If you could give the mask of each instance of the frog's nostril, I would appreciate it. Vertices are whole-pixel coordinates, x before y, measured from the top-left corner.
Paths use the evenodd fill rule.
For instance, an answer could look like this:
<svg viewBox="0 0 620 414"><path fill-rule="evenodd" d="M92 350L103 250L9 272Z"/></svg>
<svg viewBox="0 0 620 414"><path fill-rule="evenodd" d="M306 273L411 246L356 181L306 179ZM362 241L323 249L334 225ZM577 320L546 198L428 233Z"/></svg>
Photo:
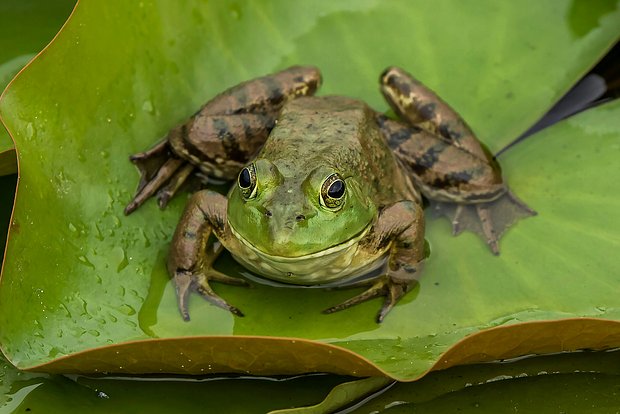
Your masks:
<svg viewBox="0 0 620 414"><path fill-rule="evenodd" d="M296 221L299 222L300 222L306 219L305 215L301 214L300 214L296 216Z"/></svg>
<svg viewBox="0 0 620 414"><path fill-rule="evenodd" d="M265 216L270 217L272 217L272 212L270 210L266 210L265 212Z"/></svg>

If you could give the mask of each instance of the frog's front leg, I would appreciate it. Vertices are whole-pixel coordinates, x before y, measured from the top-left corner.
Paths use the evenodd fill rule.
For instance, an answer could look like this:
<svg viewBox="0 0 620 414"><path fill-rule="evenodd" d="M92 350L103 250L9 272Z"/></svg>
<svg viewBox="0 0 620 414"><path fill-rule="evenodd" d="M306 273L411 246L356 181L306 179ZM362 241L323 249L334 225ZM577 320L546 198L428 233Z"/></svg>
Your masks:
<svg viewBox="0 0 620 414"><path fill-rule="evenodd" d="M194 194L187 205L174 234L168 259L168 269L176 287L179 308L185 320L189 320L188 303L189 293L194 290L213 304L229 311L238 316L243 316L242 312L237 308L229 304L214 292L209 283L213 281L237 285L247 285L246 281L228 276L213 269L212 265L223 248L220 244L215 242L211 236L214 235L223 243L231 237L226 218L227 199L223 195L207 190L203 190Z"/></svg>
<svg viewBox="0 0 620 414"><path fill-rule="evenodd" d="M375 297L384 296L385 300L376 318L377 322L381 323L389 312L396 304L417 282L416 277L422 266L422 262L425 257L424 240L424 221L423 210L417 202L407 200L398 202L382 210L377 221L365 238L361 240L359 245L360 253L372 255L387 248L388 252L387 270L385 274L375 279L360 282L346 287L354 287L369 286L366 291L340 304L324 310L324 313L331 313L342 310Z"/></svg>
<svg viewBox="0 0 620 414"><path fill-rule="evenodd" d="M446 216L452 221L453 233L457 234L466 229L477 233L483 237L494 254L499 254L499 239L506 229L519 219L537 214L510 191L503 181L500 168L496 161L480 143L461 117L430 90L401 69L391 67L381 75L381 89L388 102L401 117L411 125L407 125L379 116L378 122L388 141L398 157L408 166L417 185L429 200L436 214Z"/></svg>

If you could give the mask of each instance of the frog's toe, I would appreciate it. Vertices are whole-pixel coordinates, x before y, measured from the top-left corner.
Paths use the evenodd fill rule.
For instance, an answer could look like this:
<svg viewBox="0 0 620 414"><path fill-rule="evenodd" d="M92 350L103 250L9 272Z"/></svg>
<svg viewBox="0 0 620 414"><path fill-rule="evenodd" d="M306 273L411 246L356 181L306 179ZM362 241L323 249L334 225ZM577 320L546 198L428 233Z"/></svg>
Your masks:
<svg viewBox="0 0 620 414"><path fill-rule="evenodd" d="M157 193L158 204L161 209L165 208L169 201L178 191L188 179L194 170L194 166L191 164L186 162L177 170L175 170L165 186L161 187Z"/></svg>
<svg viewBox="0 0 620 414"><path fill-rule="evenodd" d="M380 283L376 283L362 293L351 298L339 304L323 310L323 313L328 314L343 310L376 297L385 295L385 286Z"/></svg>
<svg viewBox="0 0 620 414"><path fill-rule="evenodd" d="M207 274L203 273L194 273L190 271L178 270L174 275L173 279L176 287L178 306L184 320L189 322L190 318L188 308L189 291L195 291L212 304L226 310L240 317L244 316L240 309L230 304L216 293L212 289L209 284L209 279L223 283L246 286L250 286L247 282L241 279L230 277L221 273L211 269Z"/></svg>
<svg viewBox="0 0 620 414"><path fill-rule="evenodd" d="M178 306L184 320L189 322L190 318L188 308L188 301L189 295L191 288L192 280L191 273L187 272L176 272L173 278L175 285L176 289Z"/></svg>
<svg viewBox="0 0 620 414"><path fill-rule="evenodd" d="M201 296L212 304L221 308L229 311L235 315L242 317L245 315L236 307L231 305L224 299L215 293L212 289L208 284L199 284L196 288L196 290Z"/></svg>
<svg viewBox="0 0 620 414"><path fill-rule="evenodd" d="M508 228L521 219L538 214L516 197L511 191L507 191L494 201L471 204L462 204L430 200L433 216L445 216L451 221L453 234L457 235L466 230L476 233L484 240L495 255L499 255L499 240Z"/></svg>
<svg viewBox="0 0 620 414"><path fill-rule="evenodd" d="M384 296L385 300L376 318L377 323L381 323L385 317L408 290L410 291L411 283L397 283L386 275L372 282L371 286L365 291L339 304L324 310L322 312L328 314L343 310L358 304L377 297ZM357 286L361 286L359 283Z"/></svg>
<svg viewBox="0 0 620 414"><path fill-rule="evenodd" d="M194 170L194 166L184 160L174 155L167 140L164 140L159 143L147 151L130 156L130 160L138 169L140 173L140 180L135 195L125 209L125 215L130 214L138 208L151 197L156 194L159 206L163 208L189 178Z"/></svg>
<svg viewBox="0 0 620 414"><path fill-rule="evenodd" d="M499 248L498 241L499 237L495 229L496 225L493 220L489 206L485 203L486 204L479 204L475 205L477 215L480 222L483 237L494 255L499 255Z"/></svg>
<svg viewBox="0 0 620 414"><path fill-rule="evenodd" d="M143 183L145 176L143 172L143 178L132 200L125 209L125 214L127 215L134 211L166 184L175 173L185 162L184 160L177 158L170 158L151 176Z"/></svg>

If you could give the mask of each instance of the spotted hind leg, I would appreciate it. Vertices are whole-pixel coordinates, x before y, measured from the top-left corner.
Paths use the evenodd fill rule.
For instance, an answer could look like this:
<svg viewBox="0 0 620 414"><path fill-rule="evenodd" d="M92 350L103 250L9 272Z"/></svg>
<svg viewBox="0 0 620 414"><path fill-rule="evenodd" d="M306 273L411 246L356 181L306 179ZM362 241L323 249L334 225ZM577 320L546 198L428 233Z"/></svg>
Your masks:
<svg viewBox="0 0 620 414"><path fill-rule="evenodd" d="M312 67L291 67L280 72L248 81L227 90L213 98L185 123L171 130L164 140L150 150L133 155L129 158L139 169L141 177L136 193L125 209L125 214L130 214L152 196L157 195L160 207L164 207L168 201L196 171L200 170L203 177L214 177L225 180L232 180L241 168L260 148L266 139L282 106L289 100L304 95L312 95L318 88L321 78L319 71Z"/></svg>
<svg viewBox="0 0 620 414"><path fill-rule="evenodd" d="M381 75L381 89L388 102L407 124L378 115L378 123L389 144L397 156L409 169L414 180L424 195L429 200L436 215L446 216L452 222L454 235L464 230L470 230L480 235L494 254L499 254L499 239L508 227L520 219L537 214L512 193L503 181L499 164L482 145L459 115L430 90L399 68L390 68Z"/></svg>

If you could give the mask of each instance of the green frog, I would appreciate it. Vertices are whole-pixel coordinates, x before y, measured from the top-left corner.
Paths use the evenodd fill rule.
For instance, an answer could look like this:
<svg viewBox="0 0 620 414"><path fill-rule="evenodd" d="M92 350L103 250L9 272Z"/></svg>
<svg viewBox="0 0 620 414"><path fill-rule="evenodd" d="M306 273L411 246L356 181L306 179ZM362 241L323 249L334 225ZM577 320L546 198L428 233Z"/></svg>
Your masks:
<svg viewBox="0 0 620 414"><path fill-rule="evenodd" d="M466 123L438 96L400 68L387 68L380 76L380 90L400 120L391 119L359 100L340 96L313 96L322 81L318 68L296 66L231 87L207 103L185 123L171 130L165 139L151 149L130 157L143 174L137 192L124 213L130 214L150 197L156 195L162 208L192 175L235 181L227 196L205 189L193 193L173 235L167 267L176 287L179 308L184 319L189 321L188 300L190 292L196 292L212 303L242 317L241 311L214 292L210 282L246 285L246 280L225 275L213 268L214 261L225 248L238 262L259 276L287 284L316 285L340 283L367 287L361 294L323 311L329 314L379 296L385 298L376 318L379 323L418 280L426 254L424 232L423 195L436 213L450 217L455 235L467 228L481 235L494 254L499 254L498 241L505 229L516 220L536 213L507 189L495 158L482 146ZM380 276L364 279L359 276L375 271Z"/></svg>

